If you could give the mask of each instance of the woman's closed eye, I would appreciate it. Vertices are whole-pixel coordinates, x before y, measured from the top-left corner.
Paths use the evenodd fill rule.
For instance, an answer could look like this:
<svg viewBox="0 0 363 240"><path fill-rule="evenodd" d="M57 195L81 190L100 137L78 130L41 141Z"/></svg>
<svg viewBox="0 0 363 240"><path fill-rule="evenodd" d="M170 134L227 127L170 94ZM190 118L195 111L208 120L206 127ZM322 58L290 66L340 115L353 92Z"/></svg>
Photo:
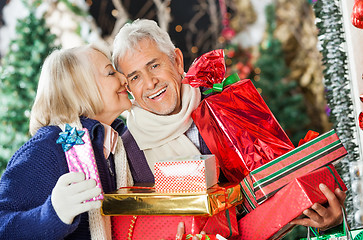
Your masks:
<svg viewBox="0 0 363 240"><path fill-rule="evenodd" d="M116 71L109 71L108 75L110 76L111 74L111 76L116 74Z"/></svg>

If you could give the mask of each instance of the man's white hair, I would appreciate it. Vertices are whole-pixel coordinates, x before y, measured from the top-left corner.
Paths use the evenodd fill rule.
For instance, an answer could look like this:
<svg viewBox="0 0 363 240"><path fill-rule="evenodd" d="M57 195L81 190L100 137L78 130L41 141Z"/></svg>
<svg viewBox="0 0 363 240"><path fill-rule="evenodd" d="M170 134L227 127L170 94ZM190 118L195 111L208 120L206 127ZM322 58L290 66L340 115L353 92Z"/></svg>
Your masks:
<svg viewBox="0 0 363 240"><path fill-rule="evenodd" d="M173 62L175 58L175 47L170 38L169 34L158 26L156 22L152 20L144 19L137 19L131 23L127 23L121 28L119 32L114 39L113 48L112 60L115 68L120 72L122 71L119 67L118 61L128 52L132 52L138 49L138 42L144 39L148 39L154 41L157 45L160 51L168 55Z"/></svg>

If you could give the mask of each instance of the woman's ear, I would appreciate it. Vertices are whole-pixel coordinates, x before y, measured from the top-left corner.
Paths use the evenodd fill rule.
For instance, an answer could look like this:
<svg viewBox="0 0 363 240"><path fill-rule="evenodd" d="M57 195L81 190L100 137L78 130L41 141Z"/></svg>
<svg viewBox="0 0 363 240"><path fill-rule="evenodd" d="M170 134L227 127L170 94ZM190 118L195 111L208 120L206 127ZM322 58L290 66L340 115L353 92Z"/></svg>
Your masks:
<svg viewBox="0 0 363 240"><path fill-rule="evenodd" d="M180 49L178 48L176 48L174 49L175 53L175 65L177 69L179 74L182 75L184 72L184 68L183 55Z"/></svg>

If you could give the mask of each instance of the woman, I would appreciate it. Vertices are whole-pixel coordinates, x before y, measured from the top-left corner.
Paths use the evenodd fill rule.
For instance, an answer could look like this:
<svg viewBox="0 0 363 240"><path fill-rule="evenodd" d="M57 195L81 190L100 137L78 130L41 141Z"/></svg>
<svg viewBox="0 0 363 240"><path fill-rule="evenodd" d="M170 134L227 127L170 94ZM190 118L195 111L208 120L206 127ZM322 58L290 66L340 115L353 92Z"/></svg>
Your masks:
<svg viewBox="0 0 363 240"><path fill-rule="evenodd" d="M65 156L61 144L56 144L59 134L66 123L74 126L88 128L103 189L106 193L115 190L118 186L132 184L132 178L129 173L126 159L121 139L117 137L124 131L124 123L116 117L132 106L125 88L125 78L114 69L110 61L110 53L97 46L86 46L65 50L56 50L45 60L41 73L36 98L32 109L30 123L30 132L34 136L16 152L9 162L0 182L0 239L91 239L110 239L110 224L109 217L102 217L99 210L101 203L97 201L83 202L99 195L101 191L94 180L85 180L84 173L69 173ZM122 172L127 174L120 174L116 177L115 172Z"/></svg>

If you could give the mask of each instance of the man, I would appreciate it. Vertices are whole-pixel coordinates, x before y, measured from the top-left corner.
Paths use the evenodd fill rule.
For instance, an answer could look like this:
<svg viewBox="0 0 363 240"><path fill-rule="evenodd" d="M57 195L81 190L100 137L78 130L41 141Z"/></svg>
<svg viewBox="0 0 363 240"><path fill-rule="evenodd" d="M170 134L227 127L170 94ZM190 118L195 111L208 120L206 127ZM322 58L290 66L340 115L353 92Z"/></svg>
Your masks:
<svg viewBox="0 0 363 240"><path fill-rule="evenodd" d="M114 42L113 62L117 70L126 76L128 83L128 88L135 100L134 105L127 119L128 131L122 136L127 153L132 174L135 182L154 182L153 165L159 159L182 155L208 154L210 153L194 124L190 114L199 104L201 100L201 94L200 90L181 83L184 74L183 55L181 51L173 45L168 34L157 26L156 22L149 20L137 20L121 28ZM321 190L326 196L330 205L326 208L319 204L314 204L312 208L305 211L306 219L294 220L293 223L325 229L338 224L342 222L341 206L345 199L345 193L339 190L332 192L323 184Z"/></svg>
<svg viewBox="0 0 363 240"><path fill-rule="evenodd" d="M183 56L180 49L175 48L167 33L161 30L154 21L140 20L135 22L138 25L128 25L121 29L115 40L113 61L118 70L127 76L129 89L135 98L135 105L129 114L127 120L129 131L123 136L124 144L127 150L131 169L135 182L153 182L153 165L157 160L178 155L187 155L210 154L209 150L200 136L196 127L193 123L190 113L199 105L201 98L200 90L180 83L184 75ZM134 26L145 28L137 32L133 32ZM140 39L141 34L145 35Z"/></svg>

